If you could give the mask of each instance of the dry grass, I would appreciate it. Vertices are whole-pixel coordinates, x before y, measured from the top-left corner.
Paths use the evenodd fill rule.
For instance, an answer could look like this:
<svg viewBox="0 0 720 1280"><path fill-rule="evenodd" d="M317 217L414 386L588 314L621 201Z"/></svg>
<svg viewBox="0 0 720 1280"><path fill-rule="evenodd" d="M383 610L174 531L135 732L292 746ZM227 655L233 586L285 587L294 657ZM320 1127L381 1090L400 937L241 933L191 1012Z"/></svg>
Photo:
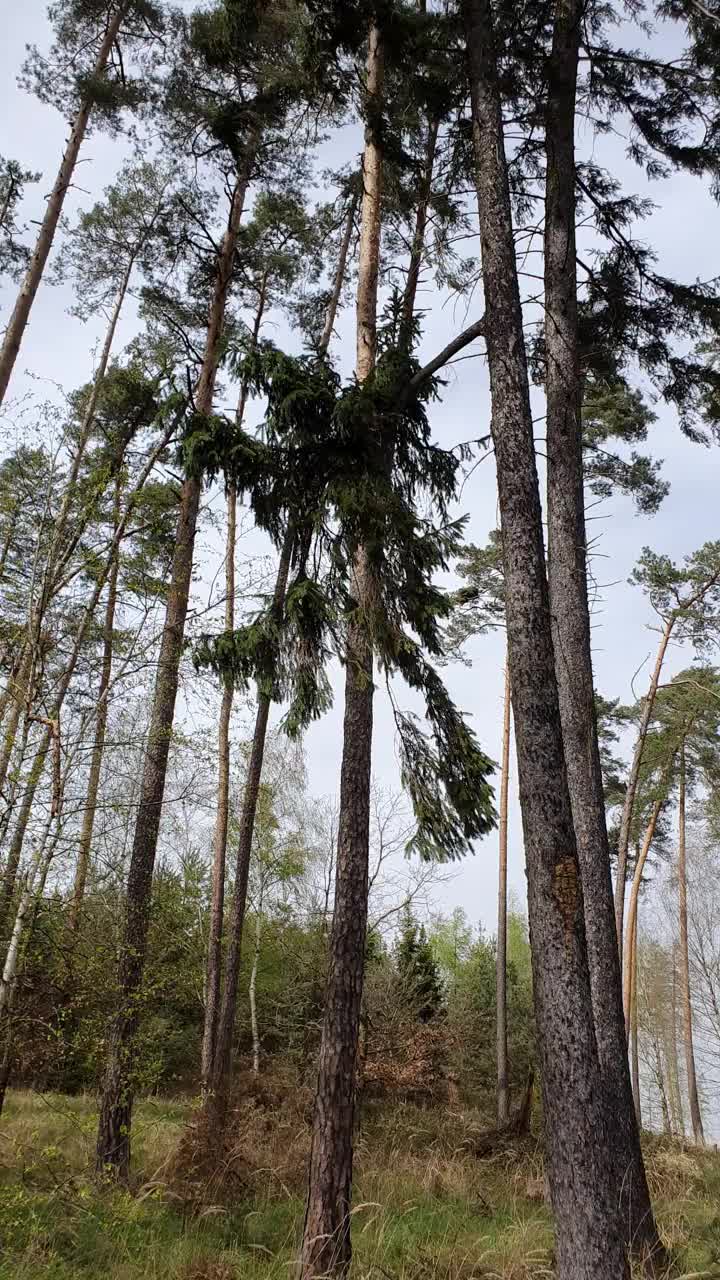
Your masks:
<svg viewBox="0 0 720 1280"><path fill-rule="evenodd" d="M88 1175L95 1137L94 1101L12 1093L0 1129L0 1280L238 1280L288 1280L297 1252L308 1136L308 1095L285 1076L261 1083L243 1079L231 1107L226 1146L237 1175L217 1174L217 1142L214 1171L210 1135L205 1135L208 1177L204 1181L190 1161L189 1135L198 1133L198 1112L188 1105L149 1101L139 1106L134 1127L135 1191L97 1193ZM470 1110L427 1110L408 1105L389 1108L374 1104L364 1108L357 1145L353 1280L538 1280L552 1275L552 1228L544 1197L542 1158L537 1147L520 1142L479 1161L471 1152L473 1136L487 1128L488 1117ZM720 1277L720 1157L652 1139L647 1150L649 1176L666 1242L677 1254L679 1272Z"/></svg>

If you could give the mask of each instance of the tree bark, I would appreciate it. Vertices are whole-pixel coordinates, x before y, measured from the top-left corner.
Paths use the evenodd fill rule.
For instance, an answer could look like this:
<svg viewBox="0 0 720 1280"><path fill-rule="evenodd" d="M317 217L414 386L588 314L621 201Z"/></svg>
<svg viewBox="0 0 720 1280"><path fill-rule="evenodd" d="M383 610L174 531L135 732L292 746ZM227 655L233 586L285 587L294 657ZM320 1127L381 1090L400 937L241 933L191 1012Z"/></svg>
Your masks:
<svg viewBox="0 0 720 1280"><path fill-rule="evenodd" d="M686 1130L680 1083L680 1075L677 1030L678 1017L677 1002L677 950L674 943L672 953L670 1046L669 1044L671 1092L676 1120L676 1133L684 1139L686 1135Z"/></svg>
<svg viewBox="0 0 720 1280"><path fill-rule="evenodd" d="M331 296L325 317L324 326L320 341L319 348L321 353L327 352L332 335L342 290L358 201L358 195L354 194L349 205Z"/></svg>
<svg viewBox="0 0 720 1280"><path fill-rule="evenodd" d="M661 1248L654 1222L640 1145L625 1044L620 971L615 930L609 848L595 709L588 588L582 444L582 377L579 342L576 259L575 142L577 71L584 0L558 0L555 11L546 114L545 310L547 423L548 561L555 664L567 774L582 885L593 1018L605 1098L605 1112L614 1130L611 1145L617 1198L626 1227L628 1244L637 1252L659 1256Z"/></svg>
<svg viewBox="0 0 720 1280"><path fill-rule="evenodd" d="M507 1001L507 873L508 851L508 809L511 713L511 695L509 667L506 662L504 689L503 728L499 812L499 854L498 909L496 965L496 1030L497 1052L497 1117L498 1127L503 1127L508 1123L510 1112L508 1065Z"/></svg>
<svg viewBox="0 0 720 1280"><path fill-rule="evenodd" d="M308 1187L300 1266L302 1280L329 1275L346 1276L351 1263L351 1211L355 1086L365 954L368 900L368 864L373 708L373 652L365 614L371 608L372 586L363 548L354 556L353 593L356 606L347 627L345 661L345 704L336 880L327 985L314 1108ZM367 66L366 100L368 109L363 158L363 192L357 290L357 379L362 384L375 368L377 333L377 303L381 222L382 154L377 126L382 104L384 73L382 38L377 25L370 27Z"/></svg>
<svg viewBox="0 0 720 1280"><path fill-rule="evenodd" d="M638 784L643 752L657 692L664 660L676 617L672 614L664 626L648 691L645 698L625 794L619 832L615 889L615 911L617 944L622 962L628 849L635 798Z"/></svg>
<svg viewBox="0 0 720 1280"><path fill-rule="evenodd" d="M253 1073L258 1076L260 1068L260 1044L257 1015L256 994L257 978L259 962L261 937L261 906L256 917L253 961L249 986L249 997L252 1041L253 1045Z"/></svg>
<svg viewBox="0 0 720 1280"><path fill-rule="evenodd" d="M194 475L184 479L165 620L160 649L128 879L126 909L119 965L119 1008L111 1030L101 1104L96 1151L97 1173L112 1173L125 1180L129 1173L133 1087L134 1041L139 1018L139 999L144 969L152 882L191 582L195 536L202 480ZM195 395L196 410L203 415L211 414L227 297L232 276L236 247L252 162L250 155L244 173L239 175L233 193L227 227L220 250L210 307L203 365Z"/></svg>
<svg viewBox="0 0 720 1280"><path fill-rule="evenodd" d="M29 692L28 681L30 674L29 652L24 650L17 672L9 677L8 686L10 693L10 711L3 739L2 751L0 755L0 795L3 795L16 738L18 727L23 709L27 710L27 705Z"/></svg>
<svg viewBox="0 0 720 1280"><path fill-rule="evenodd" d="M25 784L25 790L22 803L15 827L3 876L2 888L0 892L0 942L3 939L8 922L8 917L15 889L16 879L25 837L33 806L36 792L44 771L51 743L51 731L47 727L43 733Z"/></svg>
<svg viewBox="0 0 720 1280"><path fill-rule="evenodd" d="M492 16L488 0L462 0L469 65L486 317L486 337L492 397L491 425L496 454L504 563L510 676L527 867L535 1007L540 1053L549 1182L556 1226L558 1280L596 1280L597 1276L622 1277L628 1274L624 1229L609 1146L615 1128L602 1082L593 1019L581 879L565 762L553 644L521 303L517 273Z"/></svg>
<svg viewBox="0 0 720 1280"><path fill-rule="evenodd" d="M640 1087L637 1001L638 991L638 919L636 914L634 921L632 939L632 976L630 1010L631 1060L632 1095L637 1126L641 1130L642 1118Z"/></svg>
<svg viewBox="0 0 720 1280"><path fill-rule="evenodd" d="M103 649L94 738L76 868L68 921L71 934L77 933L84 898L90 859L108 717L108 693L112 674L114 630L120 560L118 547L114 553L108 581L108 592L103 629ZM114 515L114 526L116 530L120 517L121 482L119 476L116 481Z"/></svg>
<svg viewBox="0 0 720 1280"><path fill-rule="evenodd" d="M686 765L685 742L680 747L680 774L678 804L679 823L678 832L678 877L680 974L684 1048L690 1113L694 1139L698 1145L705 1145L704 1132L698 1092L693 1035L693 1022L689 958L687 892L686 835Z"/></svg>
<svg viewBox="0 0 720 1280"><path fill-rule="evenodd" d="M41 225L34 251L15 303L0 350L0 405L4 399L36 295L53 242L62 211L66 194L71 183L92 110L92 100L88 97L82 103L73 121L69 138ZM120 5L109 21L92 74L93 79L102 77L128 7L128 3Z"/></svg>

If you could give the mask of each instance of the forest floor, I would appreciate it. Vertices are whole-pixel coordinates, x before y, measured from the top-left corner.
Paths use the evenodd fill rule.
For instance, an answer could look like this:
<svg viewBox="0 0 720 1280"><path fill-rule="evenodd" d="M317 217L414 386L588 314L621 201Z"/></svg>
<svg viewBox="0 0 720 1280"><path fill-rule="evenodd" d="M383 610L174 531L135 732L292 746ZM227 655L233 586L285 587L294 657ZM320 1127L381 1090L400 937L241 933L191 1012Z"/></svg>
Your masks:
<svg viewBox="0 0 720 1280"><path fill-rule="evenodd" d="M133 1129L133 1192L96 1188L90 1176L96 1121L94 1099L11 1091L0 1124L0 1280L252 1280L286 1280L292 1276L302 1212L302 1170L306 1152L307 1122L299 1106L274 1111L265 1098L237 1111L242 1154L216 1153L226 1175L214 1183L178 1169L177 1146L193 1110L188 1103L152 1100L138 1104ZM524 1280L552 1276L552 1227L543 1201L542 1162L535 1145L527 1143L477 1158L473 1136L485 1127L481 1114L401 1105L382 1108L367 1106L358 1136L354 1220L354 1278L371 1280ZM720 1157L656 1139L647 1139L648 1172L663 1233L678 1262L678 1274L720 1277Z"/></svg>

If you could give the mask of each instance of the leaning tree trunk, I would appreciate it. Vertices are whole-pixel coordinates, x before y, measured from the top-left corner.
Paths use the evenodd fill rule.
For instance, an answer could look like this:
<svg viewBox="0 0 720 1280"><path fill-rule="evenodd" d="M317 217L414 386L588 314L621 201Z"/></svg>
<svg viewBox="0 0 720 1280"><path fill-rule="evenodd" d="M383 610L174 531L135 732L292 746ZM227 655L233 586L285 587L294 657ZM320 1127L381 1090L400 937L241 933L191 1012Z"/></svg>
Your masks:
<svg viewBox="0 0 720 1280"><path fill-rule="evenodd" d="M190 475L183 483L166 615L159 655L128 879L126 909L119 965L119 1007L110 1034L96 1146L96 1168L99 1173L111 1172L126 1180L129 1173L133 1083L134 1042L139 1018L139 998L144 969L153 874L177 692L191 582L195 536L202 484L200 476ZM227 296L233 272L236 247L252 161L249 157L245 172L236 180L227 227L220 250L210 307L204 359L194 401L198 414L210 415L220 354Z"/></svg>
<svg viewBox="0 0 720 1280"><path fill-rule="evenodd" d="M704 1132L698 1092L693 1033L693 1018L690 979L687 899L686 832L686 766L685 745L683 741L680 750L680 774L678 804L679 814L678 849L679 946L680 968L680 982L683 1024L683 1034L689 1104L694 1140L699 1145L705 1145Z"/></svg>
<svg viewBox="0 0 720 1280"><path fill-rule="evenodd" d="M96 716L95 731L75 875L69 914L69 928L73 935L77 933L84 898L90 859L105 742L108 714L108 696L112 672L114 631L120 558L118 549L113 556L108 582L108 592L103 629L103 650ZM119 524L121 483L119 477L116 482L114 528Z"/></svg>
<svg viewBox="0 0 720 1280"><path fill-rule="evenodd" d="M565 763L553 644L528 377L490 0L462 0L469 66L486 318L486 334L492 401L491 429L496 453L505 581L509 660L517 760L526 852L535 1009L540 1052L549 1183L556 1224L558 1280L590 1280L627 1275L624 1221L618 1204L614 1165L608 1150L615 1128L602 1080L593 1018L581 879Z"/></svg>
<svg viewBox="0 0 720 1280"><path fill-rule="evenodd" d="M618 841L615 893L615 912L617 945L622 959L628 851L634 806L642 761L642 757L659 684L663 664L676 617L672 614L664 626L648 690L645 698L623 803Z"/></svg>
<svg viewBox="0 0 720 1280"><path fill-rule="evenodd" d="M11 674L8 681L8 688L10 696L10 710L3 738L2 748L0 752L0 796L3 796L11 759L15 745L18 727L23 710L27 711L29 696L28 684L31 664L29 649L23 649L17 671Z"/></svg>
<svg viewBox="0 0 720 1280"><path fill-rule="evenodd" d="M230 727L234 694L233 678L228 675L224 678L218 729L218 785L217 808L213 837L213 853L210 920L206 969L206 994L201 1057L201 1074L203 1091L208 1091L212 1086L220 1009L223 922L224 918L226 861L229 814L230 766ZM230 483L227 494L226 574L225 630L230 633L234 629L236 580L235 559L237 496L236 488ZM256 347L265 309L267 273L263 279L252 332L252 347ZM242 385L236 415L237 426L242 426L247 400L247 387Z"/></svg>
<svg viewBox="0 0 720 1280"><path fill-rule="evenodd" d="M259 689L255 722L243 797L235 867L234 889L221 1005L217 1014L206 1014L203 1047L203 1081L211 1084L214 1123L218 1126L224 1123L224 1111L232 1059L232 1046L237 1006L243 930L254 828L271 702L265 693ZM326 353L331 339L342 290L354 220L355 204L353 200L349 211L319 349L321 355ZM281 551L271 607L276 623L281 621L296 535L291 525L286 532ZM258 336L262 310L256 314L255 341ZM212 1043L212 1060L208 1071L206 1055ZM211 985L208 979L208 1005L210 1000ZM213 892L213 912L217 908ZM211 1022L217 1022L216 1030L212 1029ZM219 976L219 941L217 971Z"/></svg>
<svg viewBox="0 0 720 1280"><path fill-rule="evenodd" d="M626 1227L628 1244L638 1253L660 1255L661 1248L654 1222L640 1144L625 1044L620 971L614 917L610 857L596 721L587 576L581 416L582 384L579 341L576 261L575 140L577 73L584 0L557 0L546 113L545 314L547 421L548 563L555 663L569 791L581 874L594 1025L604 1090L606 1114L615 1131L612 1138L616 1195Z"/></svg>
<svg viewBox="0 0 720 1280"><path fill-rule="evenodd" d="M497 945L496 956L496 1046L497 1068L497 1121L500 1128L509 1122L510 1109L508 1059L507 1002L507 881L508 859L508 813L511 713L511 693L509 667L506 661L504 689L503 729L499 811L499 860Z"/></svg>
<svg viewBox="0 0 720 1280"><path fill-rule="evenodd" d="M0 405L3 402L33 305L60 219L67 191L71 183L92 110L92 99L89 93L81 104L73 121L68 142L47 206L32 256L7 327L0 352ZM120 4L109 22L91 76L93 82L103 77L111 51L117 39L122 22L129 4Z"/></svg>
<svg viewBox="0 0 720 1280"><path fill-rule="evenodd" d="M51 744L51 731L47 727L43 733L25 784L25 790L9 850L0 891L0 944L2 944L7 926L9 914L15 890L15 884L25 838L34 802L36 792L42 778Z"/></svg>
<svg viewBox="0 0 720 1280"><path fill-rule="evenodd" d="M653 841L659 817L667 797L662 796L653 805L641 848L637 858L629 902L627 925L627 939L623 954L623 1013L626 1038L630 1033L631 1002L633 984L635 979L633 965L633 948L637 927L639 893L645 866ZM670 766L664 771L667 777Z"/></svg>
<svg viewBox="0 0 720 1280"><path fill-rule="evenodd" d="M352 592L358 608L347 629L345 656L345 704L336 880L324 1019L322 1029L312 1131L308 1189L300 1266L301 1280L330 1275L346 1276L351 1262L351 1211L355 1085L365 953L368 900L368 864L373 708L373 653L364 613L372 592L365 554L360 548L354 562ZM380 32L374 24L370 31L367 68L368 119L363 157L363 193L357 291L357 376L360 384L373 373L376 355L376 320L381 220L382 154L377 129L383 93L383 52Z"/></svg>

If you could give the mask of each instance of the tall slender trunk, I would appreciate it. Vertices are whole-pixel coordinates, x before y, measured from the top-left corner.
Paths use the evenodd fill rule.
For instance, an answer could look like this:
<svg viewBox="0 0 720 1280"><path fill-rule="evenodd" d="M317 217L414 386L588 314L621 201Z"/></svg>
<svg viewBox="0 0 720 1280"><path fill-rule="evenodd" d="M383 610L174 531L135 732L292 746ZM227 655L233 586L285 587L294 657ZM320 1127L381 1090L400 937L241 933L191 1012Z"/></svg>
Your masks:
<svg viewBox="0 0 720 1280"><path fill-rule="evenodd" d="M676 1119L676 1133L685 1139L686 1129L680 1082L680 1074L677 1029L678 1021L677 996L677 947L673 943L672 958L671 983L671 1009L670 1038L669 1048L671 1092L674 1102L674 1112Z"/></svg>
<svg viewBox="0 0 720 1280"><path fill-rule="evenodd" d="M15 303L0 350L0 405L4 399L36 295L53 242L62 211L67 191L71 183L92 110L92 99L88 96L81 104L73 121L69 138L41 225L34 251ZM128 6L127 2L120 5L109 21L92 73L93 81L102 78Z"/></svg>
<svg viewBox="0 0 720 1280"><path fill-rule="evenodd" d="M630 1033L630 1025L632 986L634 980L633 959L633 941L636 934L639 896L644 870L654 837L658 820L665 801L664 795L654 803L636 863L628 910L627 928L627 940L623 955L623 1013L626 1038ZM666 777L669 770L669 765L665 771Z"/></svg>
<svg viewBox="0 0 720 1280"><path fill-rule="evenodd" d="M22 781L21 770L26 758L32 723L28 714L23 717L23 725L15 755L15 766L12 773L7 791L5 806L0 817L0 848L4 847L6 836L9 828L16 803L21 790Z"/></svg>
<svg viewBox="0 0 720 1280"><path fill-rule="evenodd" d="M497 1055L497 1120L499 1127L507 1124L509 1117L508 1039L507 1022L507 880L508 858L508 811L511 715L511 693L509 667L506 659L504 690L503 726L499 812L499 831L498 916L496 962L496 1033Z"/></svg>
<svg viewBox="0 0 720 1280"><path fill-rule="evenodd" d="M686 1071L690 1113L694 1139L698 1145L705 1145L704 1132L698 1092L693 1035L693 1022L689 957L687 892L686 835L686 758L684 740L680 748L680 774L678 804L679 821L678 834L678 876L680 977Z"/></svg>
<svg viewBox="0 0 720 1280"><path fill-rule="evenodd" d="M355 555L352 592L358 608L347 628L345 659L345 704L336 880L325 1009L321 1038L312 1131L308 1188L300 1268L302 1280L330 1274L345 1276L351 1264L351 1212L355 1084L365 953L368 900L368 862L373 711L373 651L363 613L371 606L372 586L365 555L361 547ZM382 152L376 125L381 113L384 78L383 46L379 29L373 24L370 29L367 65L367 119L363 157L363 192L357 290L357 379L362 384L375 369L377 333L377 302L381 224Z"/></svg>
<svg viewBox="0 0 720 1280"><path fill-rule="evenodd" d="M232 677L225 676L218 725L218 785L217 808L213 837L213 852L210 923L206 967L206 995L201 1058L201 1074L203 1091L208 1091L212 1085L220 1006L227 839L229 817L230 749L229 735L234 693ZM231 483L227 493L226 577L225 629L228 633L234 629L236 580L235 559L237 492ZM252 331L252 345L256 347L266 304L267 272L263 278ZM247 400L247 387L242 385L236 415L237 426L242 426Z"/></svg>
<svg viewBox="0 0 720 1280"><path fill-rule="evenodd" d="M17 672L11 675L8 682L8 688L10 692L10 708L0 753L0 795L4 795L4 791L17 734L18 727L23 709L27 711L28 693L28 681L30 673L29 651L24 650Z"/></svg>
<svg viewBox="0 0 720 1280"><path fill-rule="evenodd" d="M631 951L632 978L631 985L630 1018L632 1091L635 1115L638 1128L640 1130L642 1119L639 1068L638 1017L637 1005L638 993L638 919L636 914L633 929Z"/></svg>
<svg viewBox="0 0 720 1280"><path fill-rule="evenodd" d="M261 940L261 918L262 906L261 902L256 916L253 961L249 985L249 998L252 1040L253 1046L253 1073L258 1076L260 1068L260 1043L257 1014L256 992Z"/></svg>
<svg viewBox="0 0 720 1280"><path fill-rule="evenodd" d="M428 119L424 170L420 188L407 277L403 296L398 339L401 350L410 350L417 292L419 284L424 250L427 223L439 129L439 118Z"/></svg>
<svg viewBox="0 0 720 1280"><path fill-rule="evenodd" d="M669 1136L673 1136L674 1131L672 1122L667 1089L665 1082L665 1075L660 1045L656 1038L654 1042L656 1080L660 1097L663 1125L663 1132Z"/></svg>
<svg viewBox="0 0 720 1280"><path fill-rule="evenodd" d="M266 693L258 691L256 717L244 789L237 848L234 890L227 950L222 1003L218 1021L215 1052L212 1067L212 1087L219 1104L223 1105L231 1064L233 1035L236 1015L243 930L254 828L261 777L271 700ZM271 607L276 620L281 617L294 545L292 532L288 530L282 549Z"/></svg>
<svg viewBox="0 0 720 1280"><path fill-rule="evenodd" d="M41 736L32 766L26 780L23 799L16 823L3 876L2 888L0 890L0 943L3 940L8 922L8 917L15 889L16 878L26 834L37 789L43 774L51 744L51 731L47 727Z"/></svg>
<svg viewBox="0 0 720 1280"><path fill-rule="evenodd" d="M556 4L546 112L545 317L547 420L548 564L555 664L568 783L581 877L594 1027L608 1118L614 1130L611 1145L616 1193L629 1243L636 1252L660 1254L661 1248L653 1218L636 1120L624 1036L620 966L617 951L609 848L596 720L587 581L587 564L581 420L582 382L579 341L576 262L575 145L577 74L584 0L559 0Z"/></svg>
<svg viewBox="0 0 720 1280"><path fill-rule="evenodd" d="M264 692L258 691L256 717L243 796L235 869L234 888L222 999L218 1013L210 1015L217 1024L214 1031L210 1030L207 1008L203 1044L203 1079L206 1089L211 1083L217 1124L221 1124L232 1059L232 1045L237 1005L243 929L254 828L271 701ZM319 348L320 355L326 353L332 335L346 270L354 213L351 208L336 269L335 278ZM277 622L281 619L295 542L294 530L290 525L286 533L280 555L272 603L272 611ZM211 1066L207 1070L206 1043L212 1038L213 1042ZM262 312L259 308L256 318L255 339L257 339ZM208 1004L212 997L208 972ZM217 969L218 977L220 970L218 953ZM244 391L240 401L244 405Z"/></svg>
<svg viewBox="0 0 720 1280"><path fill-rule="evenodd" d="M339 257L329 304L326 312L324 326L319 345L321 353L325 353L328 349L332 334L342 291L358 202L359 196L355 193L351 199L347 213L344 232L340 247Z"/></svg>
<svg viewBox="0 0 720 1280"><path fill-rule="evenodd" d="M195 536L202 484L200 476L187 476L182 487L175 551L171 570L169 594L157 668L128 879L126 909L119 965L119 1009L112 1025L102 1094L96 1151L97 1172L113 1172L124 1180L129 1173L133 1085L134 1042L139 1018L139 997L144 969L153 874L177 692L191 582ZM203 365L195 395L196 410L203 415L211 414L227 300L252 159L249 155L244 174L239 174L233 193L228 223L220 251L210 307Z"/></svg>
<svg viewBox="0 0 720 1280"><path fill-rule="evenodd" d="M95 731L75 875L68 922L72 935L77 933L84 898L90 859L108 717L108 694L112 672L114 631L118 581L120 562L119 549L115 549L108 581L108 592L103 629L103 650L96 716ZM121 482L119 476L116 482L114 508L114 528L118 525L120 516Z"/></svg>
<svg viewBox="0 0 720 1280"><path fill-rule="evenodd" d="M535 1008L540 1052L549 1183L557 1231L557 1273L559 1280L593 1280L600 1275L619 1278L627 1275L625 1234L608 1144L615 1129L602 1082L592 1010L581 879L563 747L528 378L492 17L489 0L463 0L470 82L486 319L486 336L492 400L491 426L496 454L505 580L509 660L520 793L526 851Z"/></svg>
<svg viewBox="0 0 720 1280"><path fill-rule="evenodd" d="M615 911L617 943L621 960L623 947L625 902L628 853L633 812L644 747L655 702L664 660L675 622L675 615L670 615L664 626L648 690L643 703L643 708L625 793L619 831L615 891Z"/></svg>

